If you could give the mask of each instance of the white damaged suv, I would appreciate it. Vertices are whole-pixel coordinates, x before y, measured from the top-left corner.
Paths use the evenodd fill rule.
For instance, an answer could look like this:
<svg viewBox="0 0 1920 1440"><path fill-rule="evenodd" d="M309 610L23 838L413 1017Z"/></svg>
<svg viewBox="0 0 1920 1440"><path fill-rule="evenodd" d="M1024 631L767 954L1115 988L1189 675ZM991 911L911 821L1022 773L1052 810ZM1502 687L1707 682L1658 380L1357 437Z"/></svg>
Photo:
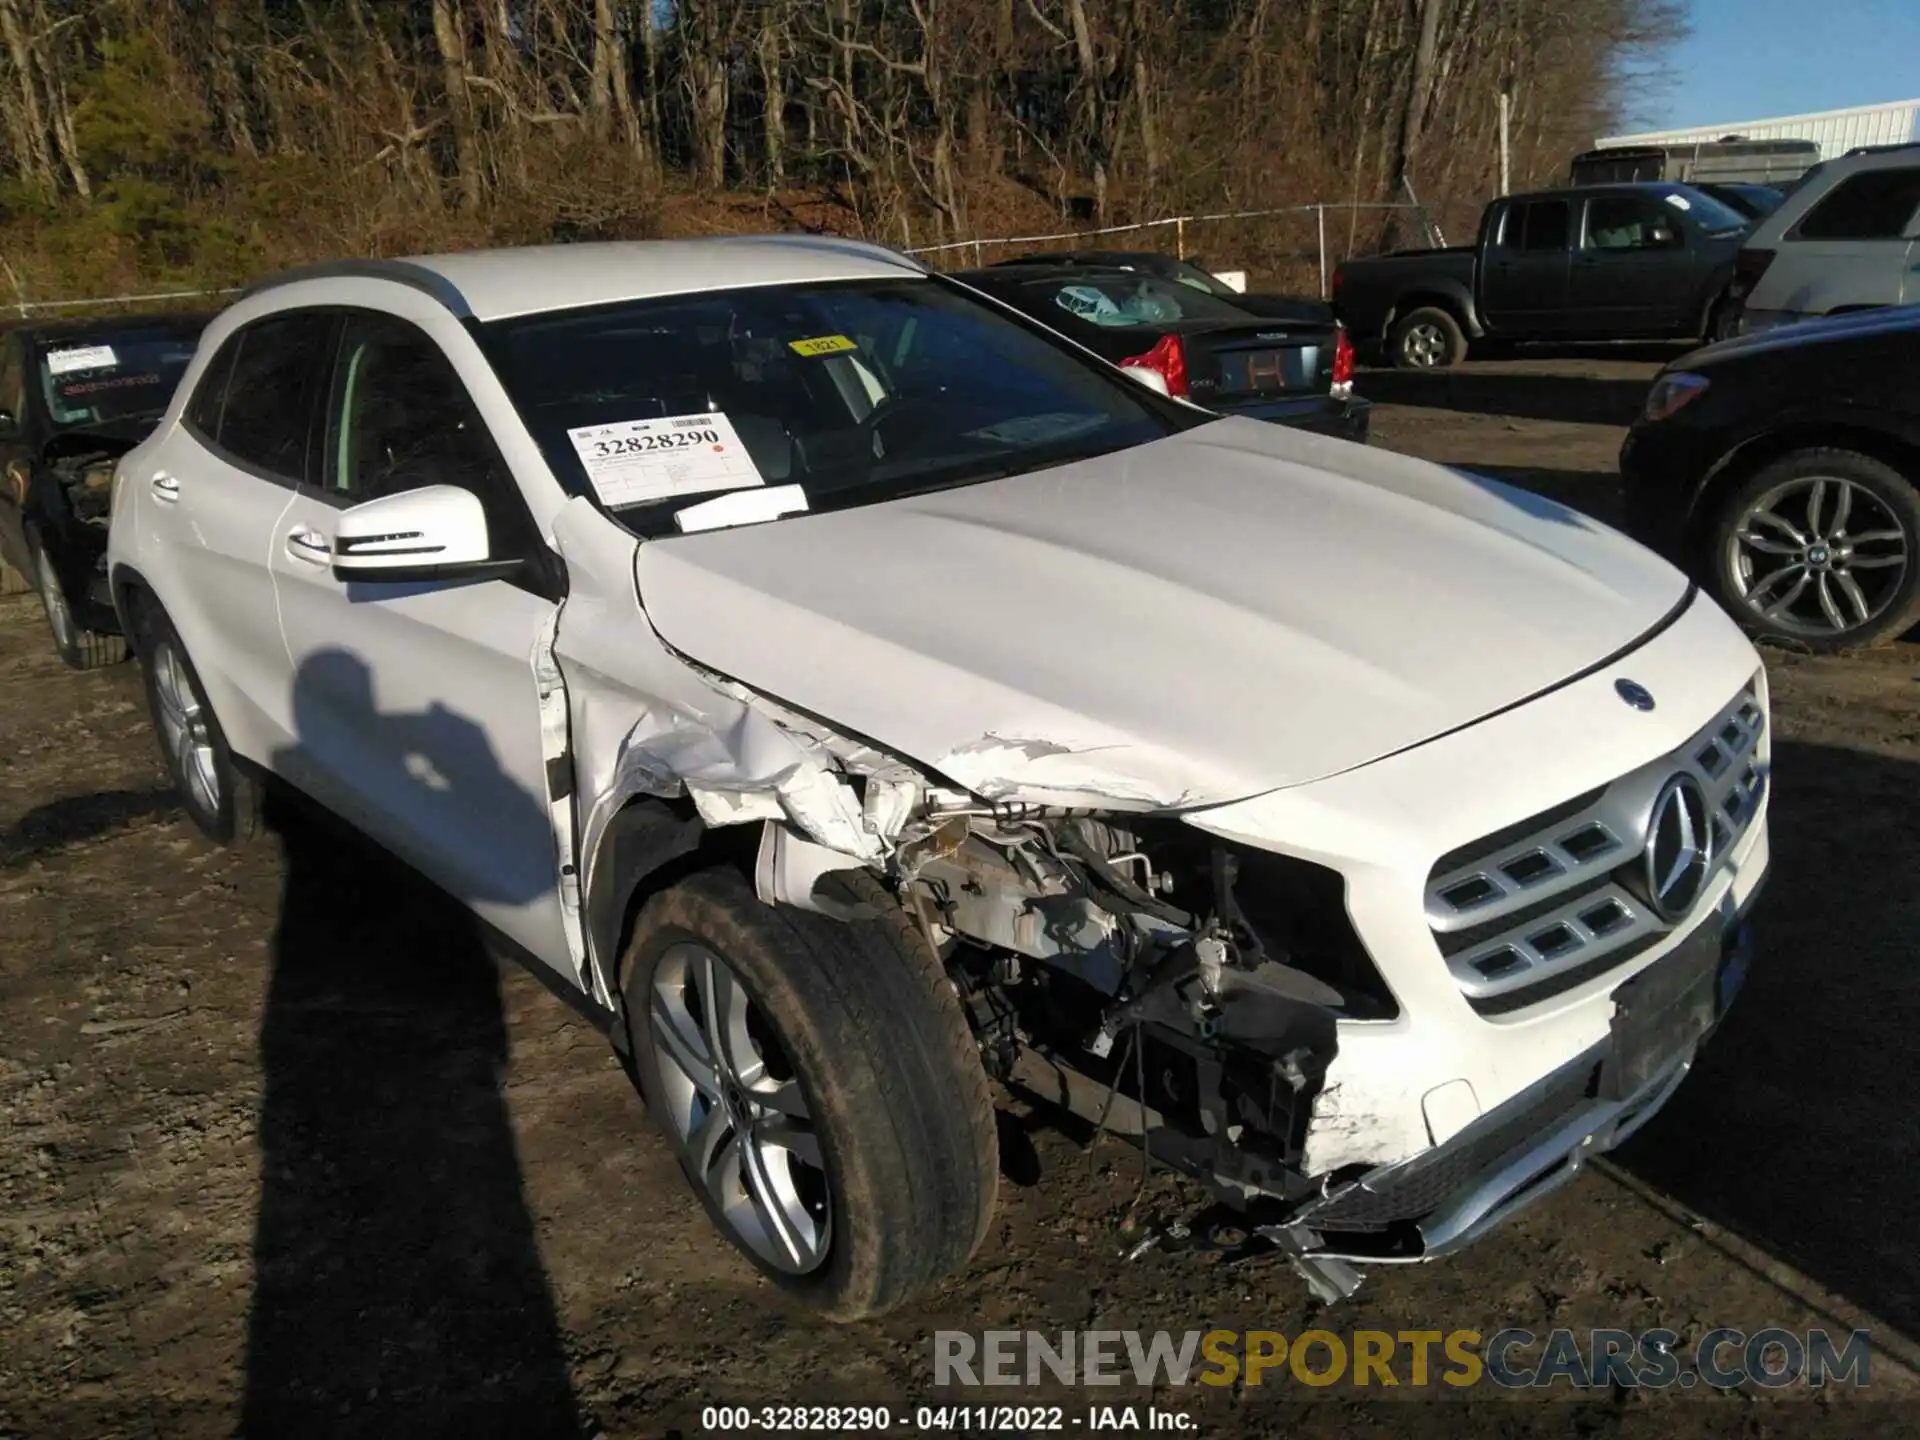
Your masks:
<svg viewBox="0 0 1920 1440"><path fill-rule="evenodd" d="M1768 701L1759 657L1728 617L1654 554L1565 507L1414 459L1189 407L999 305L877 246L794 237L558 247L324 266L267 281L215 320L159 429L117 468L109 556L114 600L142 659L166 762L196 823L222 842L249 834L263 780L305 791L465 902L493 937L604 1023L717 1226L771 1276L838 1318L886 1310L965 1262L988 1229L998 1171L990 1075L1138 1135L1284 1249L1323 1293L1350 1290L1358 1263L1420 1260L1462 1247L1632 1131L1673 1092L1741 979L1748 907L1767 867Z"/></svg>

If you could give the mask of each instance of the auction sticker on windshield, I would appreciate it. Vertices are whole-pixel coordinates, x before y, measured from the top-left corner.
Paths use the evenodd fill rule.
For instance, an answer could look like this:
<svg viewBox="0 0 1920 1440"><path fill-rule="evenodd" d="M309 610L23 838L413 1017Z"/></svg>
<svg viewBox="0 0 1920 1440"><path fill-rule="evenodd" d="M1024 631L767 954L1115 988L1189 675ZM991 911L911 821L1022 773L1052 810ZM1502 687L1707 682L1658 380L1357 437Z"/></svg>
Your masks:
<svg viewBox="0 0 1920 1440"><path fill-rule="evenodd" d="M812 357L843 353L858 349L857 343L845 336L836 334L789 341L789 347L801 356Z"/></svg>
<svg viewBox="0 0 1920 1440"><path fill-rule="evenodd" d="M111 368L118 363L113 349L106 345L94 345L47 352L46 359L48 372L55 376L83 370Z"/></svg>
<svg viewBox="0 0 1920 1440"><path fill-rule="evenodd" d="M610 508L761 485L765 483L728 418L719 411L573 428L566 432L598 497Z"/></svg>

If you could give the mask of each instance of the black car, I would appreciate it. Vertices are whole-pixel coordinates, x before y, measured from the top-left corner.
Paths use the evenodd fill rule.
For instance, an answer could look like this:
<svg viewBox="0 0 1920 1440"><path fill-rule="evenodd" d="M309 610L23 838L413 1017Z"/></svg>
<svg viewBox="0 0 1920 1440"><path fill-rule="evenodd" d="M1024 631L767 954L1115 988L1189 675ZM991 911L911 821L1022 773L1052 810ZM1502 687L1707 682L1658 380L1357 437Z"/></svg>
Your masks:
<svg viewBox="0 0 1920 1440"><path fill-rule="evenodd" d="M1753 220L1763 218L1777 210L1786 197L1786 191L1771 185L1744 183L1694 182L1694 187Z"/></svg>
<svg viewBox="0 0 1920 1440"><path fill-rule="evenodd" d="M1177 282L1219 298L1243 310L1262 317L1309 321L1328 318L1332 308L1322 300L1275 293L1240 293L1197 263L1154 252L1107 250L1074 250L1032 254L997 263L993 268L1052 265L1140 272L1158 279Z"/></svg>
<svg viewBox="0 0 1920 1440"><path fill-rule="evenodd" d="M959 272L952 277L1018 310L1123 367L1154 372L1171 395L1216 412L1250 417L1363 442L1368 438L1371 405L1351 392L1353 357L1345 335L1326 305L1301 300L1300 319L1265 318L1197 287L1134 270L1034 262Z"/></svg>
<svg viewBox="0 0 1920 1440"><path fill-rule="evenodd" d="M0 556L40 593L57 650L66 663L81 670L115 662L125 657L104 574L111 481L115 462L149 433L161 417L192 356L208 316L148 315L83 321L26 324L12 329L0 341Z"/></svg>
<svg viewBox="0 0 1920 1440"><path fill-rule="evenodd" d="M1662 370L1620 453L1630 531L1698 575L1735 617L1752 632L1825 652L1895 640L1920 621L1920 307L1909 306L1814 320L1704 347Z"/></svg>

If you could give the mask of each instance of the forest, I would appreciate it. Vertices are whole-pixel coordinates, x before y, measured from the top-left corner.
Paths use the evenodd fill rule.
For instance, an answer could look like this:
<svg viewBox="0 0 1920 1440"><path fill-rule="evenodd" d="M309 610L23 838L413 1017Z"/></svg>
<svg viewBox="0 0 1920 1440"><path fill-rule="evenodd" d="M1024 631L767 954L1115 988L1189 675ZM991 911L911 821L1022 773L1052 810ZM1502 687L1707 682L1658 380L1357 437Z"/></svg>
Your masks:
<svg viewBox="0 0 1920 1440"><path fill-rule="evenodd" d="M1020 233L1093 228L1194 212L1419 199L1449 231L1464 230L1498 185L1498 96L1508 90L1513 186L1561 177L1569 156L1629 113L1685 24L1680 0L0 0L0 304L111 294L142 287L235 284L288 262L499 244L796 229L864 236L904 248ZM1240 221L1192 238L1208 255L1295 280L1312 247L1300 225ZM1344 208L1331 212L1340 252L1415 240L1402 213Z"/></svg>

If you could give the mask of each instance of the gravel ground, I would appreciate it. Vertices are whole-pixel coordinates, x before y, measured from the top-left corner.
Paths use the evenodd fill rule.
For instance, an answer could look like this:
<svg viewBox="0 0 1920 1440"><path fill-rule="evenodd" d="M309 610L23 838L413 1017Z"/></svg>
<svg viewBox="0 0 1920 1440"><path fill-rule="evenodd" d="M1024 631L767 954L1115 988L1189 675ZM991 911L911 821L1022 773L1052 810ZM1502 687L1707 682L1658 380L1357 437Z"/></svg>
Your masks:
<svg viewBox="0 0 1920 1440"><path fill-rule="evenodd" d="M1920 1167L1908 1058L1920 1017L1914 962L1920 862L1920 645L1832 661L1769 654L1778 725L1774 879L1758 918L1763 954L1745 995L1672 1105L1617 1156L1463 1257L1374 1274L1349 1306L1324 1311L1282 1263L1159 1254L1125 1262L1127 1215L1175 1216L1196 1194L1110 1139L1095 1144L1007 1096L1001 1214L979 1258L926 1304L868 1326L826 1328L793 1309L710 1231L602 1039L525 975L490 963L456 909L354 841L303 824L244 854L209 849L165 792L135 669L70 674L52 655L32 596L0 602L0 1034L0 1435L699 1434L700 1406L838 1398L906 1410L930 1396L935 1329L1551 1330L1873 1327L1870 1387L1521 1393L1274 1384L1160 1391L997 1391L990 1399L1062 1403L1071 1430L1090 1404L1153 1400L1212 1434L1854 1435L1912 1433L1920 1296L1911 1177ZM1615 353L1473 366L1439 378L1362 374L1379 407L1375 443L1499 473L1608 517L1615 513L1614 454L1657 356Z"/></svg>

